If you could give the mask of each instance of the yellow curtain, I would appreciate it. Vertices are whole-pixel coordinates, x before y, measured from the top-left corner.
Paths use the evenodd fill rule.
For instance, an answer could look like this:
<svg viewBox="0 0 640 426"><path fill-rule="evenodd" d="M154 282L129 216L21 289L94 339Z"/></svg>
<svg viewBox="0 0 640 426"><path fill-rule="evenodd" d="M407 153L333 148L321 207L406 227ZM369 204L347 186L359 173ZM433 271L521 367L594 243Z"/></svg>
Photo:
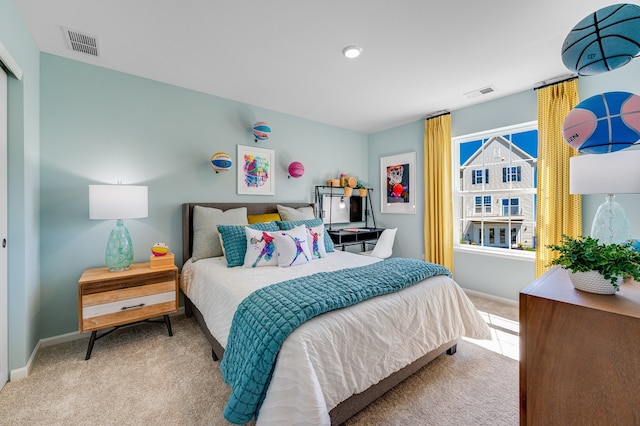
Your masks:
<svg viewBox="0 0 640 426"><path fill-rule="evenodd" d="M425 120L424 153L424 195L425 203L424 226L425 260L443 265L453 271L453 221L451 164L452 160L451 135L451 118L450 113Z"/></svg>
<svg viewBox="0 0 640 426"><path fill-rule="evenodd" d="M536 258L536 277L540 276L549 268L549 264L557 255L545 246L560 242L562 234L579 237L582 233L581 204L581 195L569 195L569 158L577 154L577 151L570 147L563 138L562 128L566 115L578 104L578 78L537 89L538 107L538 159L536 235L537 239Z"/></svg>

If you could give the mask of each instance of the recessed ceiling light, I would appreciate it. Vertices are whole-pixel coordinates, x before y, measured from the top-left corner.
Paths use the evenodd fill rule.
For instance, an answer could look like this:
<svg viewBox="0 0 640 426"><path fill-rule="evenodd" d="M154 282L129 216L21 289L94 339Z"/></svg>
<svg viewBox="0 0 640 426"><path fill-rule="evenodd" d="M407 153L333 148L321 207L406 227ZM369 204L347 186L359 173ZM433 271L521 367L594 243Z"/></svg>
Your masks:
<svg viewBox="0 0 640 426"><path fill-rule="evenodd" d="M346 47L342 50L343 55L347 58L350 59L354 59L358 57L359 57L362 52L362 47L355 45L351 45Z"/></svg>

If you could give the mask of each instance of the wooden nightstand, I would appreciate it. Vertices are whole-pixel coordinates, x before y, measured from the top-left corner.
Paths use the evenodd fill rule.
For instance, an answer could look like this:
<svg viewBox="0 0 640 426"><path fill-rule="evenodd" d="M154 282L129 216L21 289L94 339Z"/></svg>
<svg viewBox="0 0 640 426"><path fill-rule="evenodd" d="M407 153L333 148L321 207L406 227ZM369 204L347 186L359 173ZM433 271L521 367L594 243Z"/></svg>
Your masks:
<svg viewBox="0 0 640 426"><path fill-rule="evenodd" d="M520 292L520 425L576 425L597 424L638 425L640 420L640 407L638 396L640 383L640 284L633 282L623 282L615 295L599 295L576 290L570 282L569 272L556 265Z"/></svg>
<svg viewBox="0 0 640 426"><path fill-rule="evenodd" d="M129 271L110 272L107 267L88 269L84 271L78 282L78 315L80 332L92 331L85 360L90 358L95 341L122 326L162 316L167 327L169 336L172 336L169 314L178 311L178 268L174 265L169 265L158 268L150 268L150 262L131 264ZM113 328L98 336L97 331L106 328Z"/></svg>

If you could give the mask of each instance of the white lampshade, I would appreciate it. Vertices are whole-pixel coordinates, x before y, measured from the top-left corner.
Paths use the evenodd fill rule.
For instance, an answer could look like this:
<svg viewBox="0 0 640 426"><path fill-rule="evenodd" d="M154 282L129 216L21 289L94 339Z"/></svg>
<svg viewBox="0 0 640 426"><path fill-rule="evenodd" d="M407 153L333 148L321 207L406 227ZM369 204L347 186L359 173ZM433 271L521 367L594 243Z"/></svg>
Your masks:
<svg viewBox="0 0 640 426"><path fill-rule="evenodd" d="M89 185L89 215L90 219L123 219L146 218L148 215L148 188L144 186L120 185Z"/></svg>
<svg viewBox="0 0 640 426"><path fill-rule="evenodd" d="M640 150L623 150L612 153L604 154L592 154L582 155L570 158L570 194L606 194L606 200L599 206L592 223L591 236L606 244L615 243L621 243L631 238L631 229L629 221L621 205L615 201L614 194L624 193L629 194L640 193Z"/></svg>
<svg viewBox="0 0 640 426"><path fill-rule="evenodd" d="M584 154L570 158L570 194L629 194L640 193L640 150L632 149L627 149L607 154Z"/></svg>

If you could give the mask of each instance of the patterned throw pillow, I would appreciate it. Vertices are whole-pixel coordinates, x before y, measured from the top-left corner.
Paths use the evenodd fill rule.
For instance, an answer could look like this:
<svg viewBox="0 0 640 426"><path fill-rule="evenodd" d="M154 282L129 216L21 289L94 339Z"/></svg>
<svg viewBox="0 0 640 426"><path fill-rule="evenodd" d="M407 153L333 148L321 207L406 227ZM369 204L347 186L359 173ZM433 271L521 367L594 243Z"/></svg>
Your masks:
<svg viewBox="0 0 640 426"><path fill-rule="evenodd" d="M246 233L244 225L218 225L218 231L222 238L228 267L243 266L247 247ZM275 222L269 222L265 223L259 223L248 225L249 228L267 231L277 231L278 228Z"/></svg>
<svg viewBox="0 0 640 426"><path fill-rule="evenodd" d="M247 247L243 266L247 268L274 265L272 266L278 265L275 241L273 233L265 231L257 230L246 227L245 226L246 240Z"/></svg>
<svg viewBox="0 0 640 426"><path fill-rule="evenodd" d="M313 259L317 259L322 258L327 256L324 241L324 225L320 223L320 225L306 228L308 239L308 243L311 254Z"/></svg>
<svg viewBox="0 0 640 426"><path fill-rule="evenodd" d="M305 226L300 226L291 230L283 231L281 230L273 233L275 238L277 252L278 266L283 267L287 267L294 266L306 263L312 259L307 240L308 234Z"/></svg>
<svg viewBox="0 0 640 426"><path fill-rule="evenodd" d="M305 220L287 221L276 221L277 224L280 230L288 230L292 229L297 226L304 225L308 228L316 227L324 223L321 218L314 219ZM334 245L327 231L325 229L324 233L324 237L325 251L328 253L334 251Z"/></svg>

